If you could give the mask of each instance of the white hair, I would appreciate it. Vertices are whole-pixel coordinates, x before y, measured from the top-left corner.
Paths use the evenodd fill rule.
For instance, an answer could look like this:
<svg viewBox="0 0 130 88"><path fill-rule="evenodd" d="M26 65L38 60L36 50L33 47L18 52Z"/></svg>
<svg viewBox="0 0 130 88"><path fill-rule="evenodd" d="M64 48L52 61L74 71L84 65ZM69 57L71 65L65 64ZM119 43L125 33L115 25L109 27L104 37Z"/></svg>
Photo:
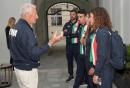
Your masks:
<svg viewBox="0 0 130 88"><path fill-rule="evenodd" d="M35 9L36 7L36 6L30 3L28 3L24 4L21 8L20 13L21 17L23 17L27 14L33 10L31 9Z"/></svg>

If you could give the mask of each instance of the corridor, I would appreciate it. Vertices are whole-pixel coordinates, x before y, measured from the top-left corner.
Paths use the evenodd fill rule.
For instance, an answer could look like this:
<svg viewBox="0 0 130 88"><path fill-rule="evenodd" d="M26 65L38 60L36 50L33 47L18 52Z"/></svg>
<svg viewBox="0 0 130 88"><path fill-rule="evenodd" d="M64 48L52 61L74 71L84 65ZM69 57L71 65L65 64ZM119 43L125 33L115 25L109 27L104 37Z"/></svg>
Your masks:
<svg viewBox="0 0 130 88"><path fill-rule="evenodd" d="M40 44L45 43L50 36L52 32L58 31L59 32L61 31L66 21L68 21L69 17L68 11L71 6L75 5L74 9L79 8L84 9L87 11L98 6L100 7L104 7L108 12L112 21L112 30L116 31L119 33L123 40L124 44L129 45L130 43L130 24L129 26L130 20L130 10L129 12L130 6L130 0L10 0L12 1L6 0L1 0L0 7L0 11L2 11L0 18L0 50L1 48L0 57L0 64L7 63L9 63L10 57L10 52L7 47L7 43L6 39L5 28L7 26L7 22L9 17L15 17L18 22L20 14L20 10L21 6L25 3L31 3L35 4L38 9L37 10L39 17L35 26L35 31L38 36L37 36L39 43ZM39 81L38 88L72 88L74 81L75 80L73 80L68 83L65 82L66 79L68 75L67 74L67 65L65 53L65 40L63 40L54 47L51 48L47 53L42 55L40 59L41 64L39 68ZM9 88L19 88L17 82L15 75L14 73L13 75L13 79L12 86L8 87ZM74 67L76 74L76 63ZM126 81L125 85L129 84ZM82 88L87 88L86 86L84 87L79 87ZM55 6L59 4L61 4L57 7ZM113 84L113 88L117 88L114 86Z"/></svg>
<svg viewBox="0 0 130 88"><path fill-rule="evenodd" d="M41 64L39 68L39 83L38 88L72 88L73 86L74 80L73 80L68 83L65 82L65 81L67 77L67 69L65 53L65 43L64 43L65 41L64 40L60 42L47 53L43 55L42 55L40 60ZM13 82L11 87L8 88L18 88L18 85L14 74L13 78ZM87 85L83 85L85 86L81 86L80 88L87 88ZM74 64L75 68L74 68L76 71L76 64ZM114 86L113 84L113 88L117 88Z"/></svg>

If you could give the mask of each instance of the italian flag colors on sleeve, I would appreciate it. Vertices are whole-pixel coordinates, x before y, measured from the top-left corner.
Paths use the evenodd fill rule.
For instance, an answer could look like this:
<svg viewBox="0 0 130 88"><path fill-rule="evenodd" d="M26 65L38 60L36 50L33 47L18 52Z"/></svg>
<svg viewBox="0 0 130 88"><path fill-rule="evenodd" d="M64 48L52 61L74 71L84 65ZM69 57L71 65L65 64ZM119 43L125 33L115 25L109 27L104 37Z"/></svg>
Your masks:
<svg viewBox="0 0 130 88"><path fill-rule="evenodd" d="M85 37L85 34L87 30L88 25L84 25L86 26L82 26L81 35L80 33L81 37ZM85 54L84 47L84 45L82 44L80 44L80 54Z"/></svg>
<svg viewBox="0 0 130 88"><path fill-rule="evenodd" d="M76 33L75 32L77 31L79 23L77 21L72 27L72 32ZM78 38L76 37L77 38L72 38L72 44L77 43L78 43Z"/></svg>
<svg viewBox="0 0 130 88"><path fill-rule="evenodd" d="M96 65L97 55L97 45L96 38L96 34L94 34L93 33L91 42L90 55L90 62L94 63L92 64L95 65Z"/></svg>

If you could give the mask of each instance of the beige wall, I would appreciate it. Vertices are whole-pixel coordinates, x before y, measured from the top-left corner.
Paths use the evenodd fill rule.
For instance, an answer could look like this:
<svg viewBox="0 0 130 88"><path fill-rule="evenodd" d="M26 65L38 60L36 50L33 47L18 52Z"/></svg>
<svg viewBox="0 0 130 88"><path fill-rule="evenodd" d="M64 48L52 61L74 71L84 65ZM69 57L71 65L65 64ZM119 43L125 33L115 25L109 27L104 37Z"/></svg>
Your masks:
<svg viewBox="0 0 130 88"><path fill-rule="evenodd" d="M51 23L52 20L51 19L52 15L48 15L48 26L49 38L50 38L52 34L51 33L56 31L61 32L63 28L64 24L70 20L70 12L67 11L63 11L61 12L62 16L62 25L58 26L52 26ZM63 10L67 10L65 9L72 10L74 6L75 7L77 7L72 4L69 4L67 9L66 7L66 4L62 4L60 3L61 4L57 4L51 7L60 8Z"/></svg>
<svg viewBox="0 0 130 88"><path fill-rule="evenodd" d="M130 6L130 0L99 0L100 4L100 6L101 6L105 7L108 11L111 17L113 25L113 30L118 30L120 35L122 36L123 40L126 44L130 44L130 10L129 12Z"/></svg>

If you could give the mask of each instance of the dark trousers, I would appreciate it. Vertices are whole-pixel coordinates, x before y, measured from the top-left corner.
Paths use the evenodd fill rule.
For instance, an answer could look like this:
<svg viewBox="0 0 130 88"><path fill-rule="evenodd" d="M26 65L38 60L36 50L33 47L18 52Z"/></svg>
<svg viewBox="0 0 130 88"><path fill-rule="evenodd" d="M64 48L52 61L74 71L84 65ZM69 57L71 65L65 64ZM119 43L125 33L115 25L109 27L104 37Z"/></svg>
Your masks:
<svg viewBox="0 0 130 88"><path fill-rule="evenodd" d="M93 75L88 75L88 83L87 88L98 88L95 86L98 86L93 83ZM90 63L91 62L87 61L88 63L87 67L88 66L87 70L88 68L88 72L92 67L91 65L90 67Z"/></svg>
<svg viewBox="0 0 130 88"><path fill-rule="evenodd" d="M13 64L13 59L11 55L10 57L10 64L14 65Z"/></svg>
<svg viewBox="0 0 130 88"><path fill-rule="evenodd" d="M97 88L95 84L93 82L93 76L88 76L88 83L87 88Z"/></svg>
<svg viewBox="0 0 130 88"><path fill-rule="evenodd" d="M73 87L74 88L79 88L79 87L83 82L87 82L87 77L88 79L87 75L88 77L85 65L85 55L80 55L78 56L77 65L77 69L75 81Z"/></svg>
<svg viewBox="0 0 130 88"><path fill-rule="evenodd" d="M101 85L97 85L97 88L112 88L113 78L113 73L114 75L113 70L113 69L110 65L106 64L108 65L105 65L100 74L101 81Z"/></svg>
<svg viewBox="0 0 130 88"><path fill-rule="evenodd" d="M14 71L13 60L12 56L10 56L10 57L10 65L11 63Z"/></svg>
<svg viewBox="0 0 130 88"><path fill-rule="evenodd" d="M70 76L73 76L73 66L74 58L77 64L78 52L78 44L69 44L67 45L66 46L66 54L68 67L68 72Z"/></svg>

